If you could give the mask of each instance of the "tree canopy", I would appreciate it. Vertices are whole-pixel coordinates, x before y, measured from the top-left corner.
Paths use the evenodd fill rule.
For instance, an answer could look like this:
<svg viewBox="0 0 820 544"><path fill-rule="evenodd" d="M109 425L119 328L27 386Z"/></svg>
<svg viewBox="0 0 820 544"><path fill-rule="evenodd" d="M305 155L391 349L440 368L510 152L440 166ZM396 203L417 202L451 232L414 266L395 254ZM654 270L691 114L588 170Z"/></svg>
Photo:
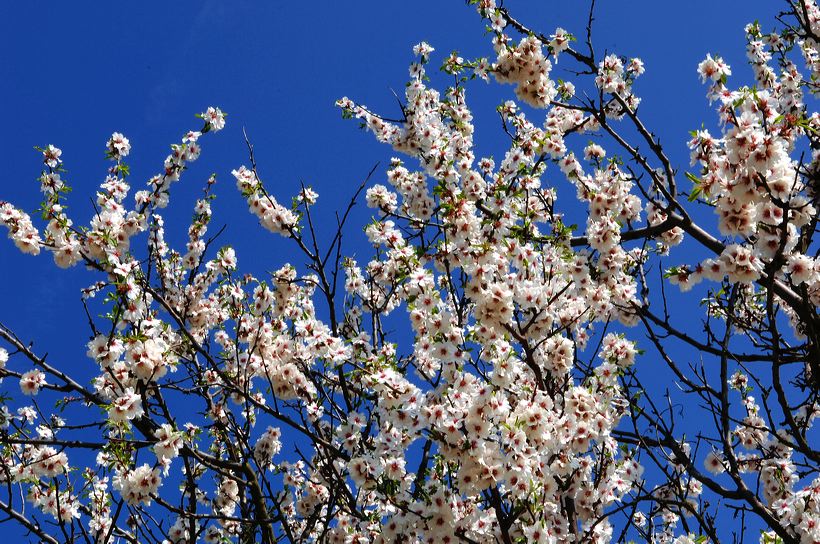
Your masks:
<svg viewBox="0 0 820 544"><path fill-rule="evenodd" d="M73 213L88 195L70 195L70 161L55 144L40 146L42 205L32 212L0 199L0 221L21 253L50 255L58 268L86 267L88 281L77 317L43 315L44 319L87 321L86 362L68 362L14 331L15 307L0 313L0 511L30 539L45 542L263 542L676 542L820 542L820 438L814 423L820 413L820 265L817 242L820 117L813 105L820 75L820 7L807 0L785 0L776 21L750 22L744 29L749 68L733 66L711 52L696 67L715 117L692 122L689 164L677 164L657 134L665 119L645 118L640 104L665 97L641 96L642 60L594 47L595 1L581 29L536 28L496 0L478 0L464 22L487 26L485 56L438 51L424 40L413 47L408 81L390 111L375 111L354 97L336 101L340 113L397 155L347 186L347 200L320 209L321 195L307 184L273 182L256 160L264 151L245 133L237 165L199 181L200 189L181 245L166 224L180 180L234 118L215 106L204 109L147 183L132 174L130 138L116 131L105 143L106 175L90 202L90 221ZM290 244L286 255L243 255L224 243L214 202L227 172L258 226ZM503 84L495 114L505 145L485 155L470 104L471 88ZM368 254L347 251L362 226ZM354 209L369 207L371 221L356 226ZM264 260L269 271L261 274L243 263ZM754 84L731 83L742 68Z"/></svg>

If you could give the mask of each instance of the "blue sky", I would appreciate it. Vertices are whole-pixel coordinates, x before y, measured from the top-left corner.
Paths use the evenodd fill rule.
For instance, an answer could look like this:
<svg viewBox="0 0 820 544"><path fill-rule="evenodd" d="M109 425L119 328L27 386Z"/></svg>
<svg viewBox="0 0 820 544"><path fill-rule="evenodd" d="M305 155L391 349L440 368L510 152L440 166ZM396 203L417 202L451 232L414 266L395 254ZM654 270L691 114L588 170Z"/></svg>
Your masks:
<svg viewBox="0 0 820 544"><path fill-rule="evenodd" d="M92 213L89 199L105 176L104 143L113 131L123 132L131 141L131 180L137 190L161 167L169 145L202 124L193 115L214 104L229 113L227 129L204 139L202 157L173 189L171 209L167 212L169 240L180 248L194 202L210 172L218 175L213 226L229 225L221 242L236 247L240 264L259 274L288 262L303 264L290 245L260 229L235 190L230 171L247 161L242 126L254 142L261 175L278 199L287 203L303 181L321 194L317 212L329 219L320 225L330 229L334 210L342 208L357 184L379 160L373 182L381 182L392 151L342 118L333 101L345 95L389 116L398 110L390 89L402 94L413 45L424 39L437 49L432 61L435 66L454 48L467 58L492 55L491 44L474 9L457 0L314 2L206 2L72 3L16 2L8 4L0 21L0 91L6 122L0 134L0 197L32 212L40 202L37 182L42 160L32 147L53 144L62 148L67 181L75 188L68 201L77 223L87 222ZM744 60L743 25L757 18L769 29L779 3L761 0L741 2L632 0L628 2L600 1L594 28L595 49L643 58L647 70L634 89L644 98L640 111L680 169L688 169L687 132L716 119L694 68L707 52L722 54L735 70L729 85L751 82L751 73ZM77 291L97 279L83 269L57 270L48 255L22 256L4 236L0 240L0 320L61 364L90 374L94 364L84 356L88 333ZM513 95L513 87L476 82L468 90L468 102L475 108L478 154L502 156L505 143L493 108ZM531 2L510 0L504 4L526 24L549 35L558 25L580 36L586 22L587 2ZM371 214L362 205L352 219L347 254L369 255L361 229ZM556 66L557 78L571 64L565 59ZM433 83L445 87L447 80L434 75ZM14 386L8 381L0 386L0 393ZM0 535L13 529L0 524Z"/></svg>
<svg viewBox="0 0 820 544"><path fill-rule="evenodd" d="M41 158L32 147L53 144L62 149L68 181L75 187L69 200L76 222L87 221L92 213L89 199L105 176L104 143L113 131L121 131L132 141L131 180L137 190L160 169L169 145L200 124L193 115L215 104L229 113L227 130L203 140L204 155L175 187L168 231L171 241L182 242L193 202L211 171L218 177L215 225L229 223L223 242L235 245L242 263L278 269L290 247L259 229L234 189L230 171L248 160L241 131L244 126L254 143L261 174L277 198L286 203L302 182L313 185L321 195L318 213L329 219L375 162L382 161L373 181L382 182L391 150L343 119L332 103L344 94L388 115L397 112L391 89L402 93L413 44L427 39L442 57L456 48L466 57L491 56L491 45L474 10L455 0L419 0L410 5L389 1L286 3L211 0L201 3L106 4L106 8L39 2L9 4L0 24L0 77L6 127L0 133L0 197L30 211L38 207ZM715 119L694 69L707 52L720 52L735 68L734 81L750 81L743 50L743 24L756 18L772 21L773 2L641 2L600 2L594 29L596 48L641 57L648 67L635 89L645 98L640 108L678 166L688 168L687 132ZM66 339L73 337L55 317L75 314L80 308L76 290L92 280L84 270L56 271L45 254L37 258L20 255L10 243L0 243L0 318L24 335L67 351ZM475 82L468 92L469 103L475 106L478 153L500 155L504 145L494 107L512 96L512 87ZM531 26L548 33L558 26L582 35L587 3L548 4L511 1L506 5ZM363 206L355 218L362 226L370 214ZM355 234L347 237L352 244L365 239ZM555 68L558 78L567 61Z"/></svg>

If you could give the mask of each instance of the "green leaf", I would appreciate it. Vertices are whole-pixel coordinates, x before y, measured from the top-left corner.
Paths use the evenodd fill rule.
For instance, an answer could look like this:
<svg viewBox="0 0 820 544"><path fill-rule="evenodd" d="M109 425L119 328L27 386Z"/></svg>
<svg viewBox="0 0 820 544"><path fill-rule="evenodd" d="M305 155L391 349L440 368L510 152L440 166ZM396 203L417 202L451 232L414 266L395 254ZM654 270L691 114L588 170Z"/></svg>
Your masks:
<svg viewBox="0 0 820 544"><path fill-rule="evenodd" d="M693 174L689 172L685 172L685 175L695 186L688 196L688 200L691 202L698 198L702 191L701 186L702 180Z"/></svg>

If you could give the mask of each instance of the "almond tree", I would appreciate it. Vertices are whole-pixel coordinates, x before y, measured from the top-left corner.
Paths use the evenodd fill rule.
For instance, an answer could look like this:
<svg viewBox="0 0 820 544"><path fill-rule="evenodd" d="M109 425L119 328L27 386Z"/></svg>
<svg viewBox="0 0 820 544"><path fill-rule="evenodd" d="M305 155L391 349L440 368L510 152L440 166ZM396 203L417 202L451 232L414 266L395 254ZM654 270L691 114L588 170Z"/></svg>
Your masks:
<svg viewBox="0 0 820 544"><path fill-rule="evenodd" d="M51 144L43 149L41 227L11 203L0 202L0 221L23 253L51 253L58 267L85 265L93 282L83 293L89 330L88 356L97 376L89 386L59 356L46 356L1 324L0 374L3 378L0 511L42 542L512 542L707 541L820 542L820 441L812 424L820 412L820 270L816 242L820 116L808 106L820 76L820 8L805 0L786 1L775 33L754 22L744 29L755 86L730 88L731 67L711 54L697 68L717 109L720 134L696 129L689 144L694 172L673 164L640 108L640 59L595 52L592 36L593 8L580 38L559 27L549 34L530 28L493 0L472 1L489 30L494 53L488 58L437 57L432 46L420 42L398 113L383 116L346 97L337 106L405 158L391 160L384 185L369 181L386 173L375 166L339 215L337 232L323 237L313 225L318 194L303 185L285 205L265 185L249 139L247 163L231 172L260 226L293 242L293 261L263 278L240 272L237 254L210 231L214 176L207 180L193 213L185 249L166 244L163 216L173 185L200 154L200 138L224 128L226 114L214 107L201 114L201 129L186 133L145 188L128 199L130 142L117 132L107 141L108 173L96 195L92 222L78 227L67 214L62 152ZM497 107L510 146L497 159L474 156L474 128L466 92L478 79L513 85L516 98ZM350 211L363 194L375 217L364 231L375 251L366 264L343 256ZM705 300L695 325L670 310L667 289L689 290L706 281ZM675 377L676 392L646 383L651 366L663 365ZM436 57L450 86L438 91L426 73ZM392 333L393 314L408 315L406 331ZM85 407L74 420L60 416L65 407ZM557 198L561 185L574 188L575 199ZM558 60L573 81L556 77ZM700 352L697 365L682 353Z"/></svg>

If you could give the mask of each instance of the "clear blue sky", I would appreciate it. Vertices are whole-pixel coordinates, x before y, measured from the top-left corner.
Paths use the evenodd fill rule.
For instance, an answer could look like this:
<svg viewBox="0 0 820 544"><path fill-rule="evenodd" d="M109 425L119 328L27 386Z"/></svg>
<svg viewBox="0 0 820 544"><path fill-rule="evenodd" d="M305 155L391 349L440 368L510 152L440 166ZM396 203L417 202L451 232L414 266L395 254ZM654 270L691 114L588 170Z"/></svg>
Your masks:
<svg viewBox="0 0 820 544"><path fill-rule="evenodd" d="M302 180L320 192L318 211L330 218L376 161L382 161L373 181L382 182L391 151L342 117L332 103L344 94L388 115L398 110L390 89L402 92L413 45L424 39L435 47L434 66L454 48L466 57L492 56L491 44L474 9L457 0L315 2L207 1L201 2L67 3L34 1L8 3L0 20L0 100L6 120L0 134L0 196L31 212L39 204L38 181L42 158L32 148L52 144L62 148L69 183L75 188L69 199L76 223L87 222L93 212L89 199L105 176L104 143L113 131L123 132L131 141L131 180L137 190L160 169L169 145L202 124L192 116L213 104L229 113L227 130L203 139L203 155L173 190L168 229L169 240L180 248L194 200L211 171L218 174L213 228L229 224L222 243L235 245L240 263L257 273L278 268L287 261L302 265L290 246L260 229L236 192L230 170L248 161L241 130L244 126L255 144L261 175L280 201L288 202ZM769 29L780 3L761 0L740 2L695 0L679 2L601 0L594 29L596 48L642 58L647 70L634 89L644 99L640 110L679 168L688 169L687 132L715 119L694 68L707 52L720 53L735 69L730 85L750 82L751 75L744 58L743 25L757 18ZM80 267L67 272L55 269L47 253L35 258L19 254L3 233L0 242L0 320L62 365L91 374L94 364L84 356L88 333L77 291L97 279ZM475 106L478 153L498 156L505 152L494 106L513 96L513 87L473 83L467 101ZM530 26L548 34L558 26L582 35L588 2L531 2L510 0L504 4ZM360 229L371 213L361 206L350 231L348 253L369 255ZM570 64L566 58L557 65L557 78ZM16 384L6 380L0 391L16 390ZM0 534L18 534L4 523Z"/></svg>
<svg viewBox="0 0 820 544"><path fill-rule="evenodd" d="M215 225L230 223L223 241L235 245L242 264L252 261L264 269L279 268L289 247L259 229L235 190L230 170L248 161L241 130L244 126L255 143L261 174L276 196L286 203L302 181L313 185L321 195L319 211L329 217L376 162L383 161L374 181L381 182L391 150L343 119L332 103L344 94L388 115L397 111L391 88L402 93L413 44L426 39L442 56L456 48L466 57L491 56L491 45L474 10L458 0L419 0L411 4L388 1L282 3L210 0L203 2L157 2L89 4L26 2L9 3L0 22L0 91L6 122L0 134L0 197L30 211L40 203L37 180L42 164L33 146L53 144L61 148L73 191L69 201L77 223L89 220L92 211L89 199L105 176L104 143L113 131L121 131L131 140L131 180L137 190L160 169L169 145L200 124L192 115L214 104L229 112L227 130L203 140L203 155L174 189L168 237L182 243L194 200L211 171L218 175ZM664 2L600 2L595 30L597 49L642 57L648 70L635 88L644 99L640 109L679 167L688 168L687 132L715 119L694 69L707 52L719 52L736 68L733 82L750 80L743 49L743 25L756 18L771 22L777 2ZM55 317L76 314L80 307L76 290L92 279L84 270L55 271L47 254L36 258L20 255L10 242L0 243L0 319L55 352L65 353L81 343ZM505 149L493 107L513 95L511 86L475 84L468 91L468 101L475 106L478 151L498 156ZM549 33L558 25L580 35L585 22L587 2L550 3L511 1L506 4L532 27ZM362 223L370 214L363 207L357 219Z"/></svg>

